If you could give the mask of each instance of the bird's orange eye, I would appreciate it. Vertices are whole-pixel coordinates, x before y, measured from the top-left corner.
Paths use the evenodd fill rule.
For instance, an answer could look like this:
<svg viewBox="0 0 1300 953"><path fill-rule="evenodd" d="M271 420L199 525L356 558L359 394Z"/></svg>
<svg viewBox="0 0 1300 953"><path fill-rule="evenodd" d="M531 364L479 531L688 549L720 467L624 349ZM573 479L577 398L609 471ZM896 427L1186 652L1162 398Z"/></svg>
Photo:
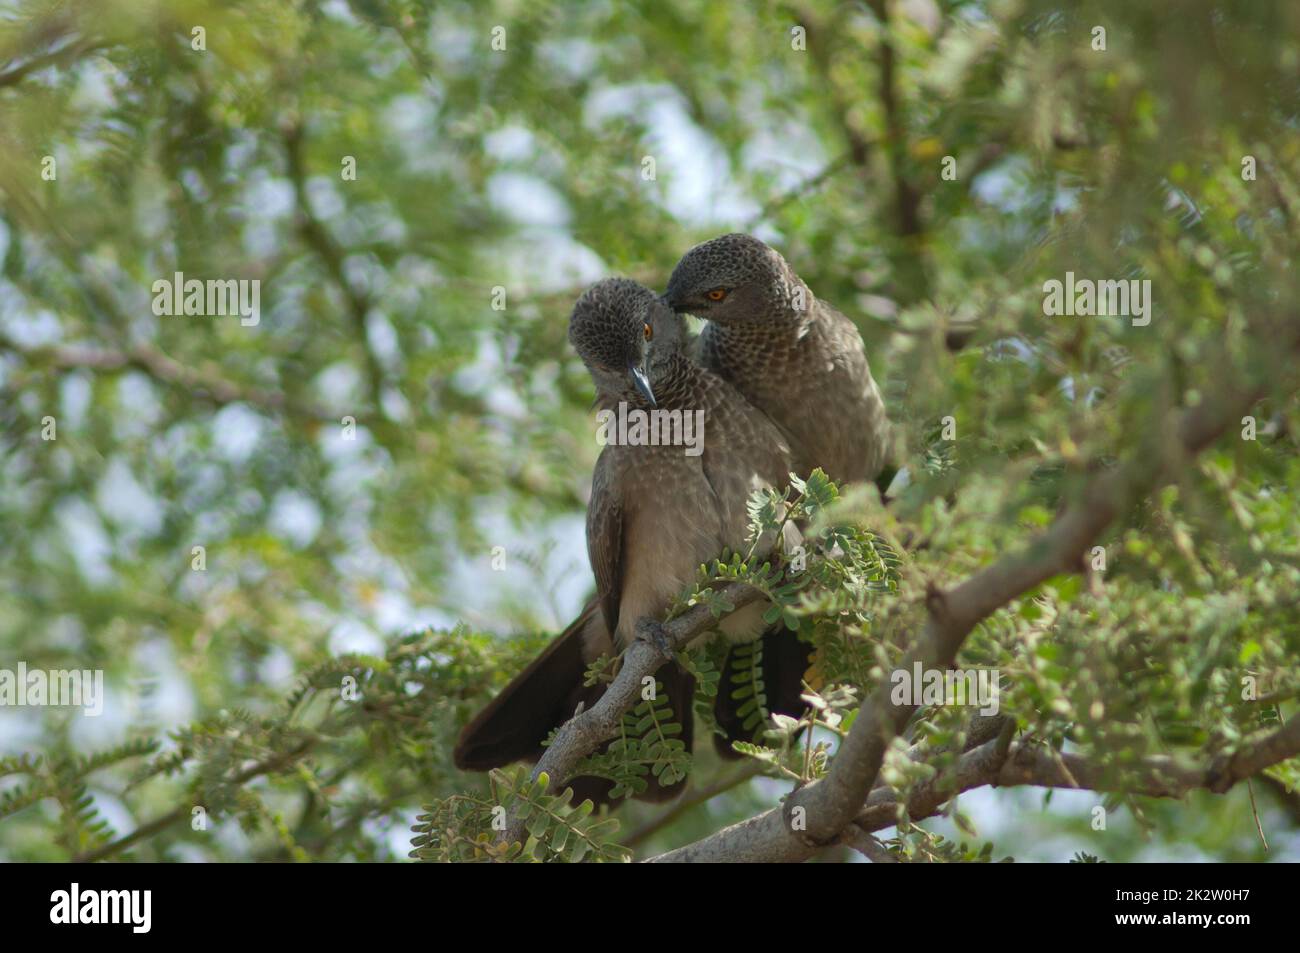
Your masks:
<svg viewBox="0 0 1300 953"><path fill-rule="evenodd" d="M727 293L724 289L719 288L709 291L707 294L708 299L715 301L720 301L724 299Z"/></svg>
<svg viewBox="0 0 1300 953"><path fill-rule="evenodd" d="M645 323L643 327L644 337L647 342L653 339L653 329L649 323Z"/></svg>

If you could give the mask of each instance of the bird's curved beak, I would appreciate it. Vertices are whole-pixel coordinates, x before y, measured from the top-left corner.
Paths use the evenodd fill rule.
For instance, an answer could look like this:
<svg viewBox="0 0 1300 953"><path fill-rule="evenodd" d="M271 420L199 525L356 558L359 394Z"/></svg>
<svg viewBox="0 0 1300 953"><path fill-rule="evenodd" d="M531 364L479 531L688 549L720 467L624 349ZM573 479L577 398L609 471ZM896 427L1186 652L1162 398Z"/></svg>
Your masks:
<svg viewBox="0 0 1300 953"><path fill-rule="evenodd" d="M629 372L639 393L647 400L652 408L658 407L650 384L648 376L643 366L633 365L629 368Z"/></svg>

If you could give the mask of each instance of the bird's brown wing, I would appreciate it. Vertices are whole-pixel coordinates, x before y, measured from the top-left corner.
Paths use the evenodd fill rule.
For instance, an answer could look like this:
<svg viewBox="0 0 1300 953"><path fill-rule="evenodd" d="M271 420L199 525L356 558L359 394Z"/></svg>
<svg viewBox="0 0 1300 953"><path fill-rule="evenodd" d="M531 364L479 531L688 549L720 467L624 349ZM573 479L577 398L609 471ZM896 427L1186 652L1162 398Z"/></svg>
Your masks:
<svg viewBox="0 0 1300 953"><path fill-rule="evenodd" d="M598 459L593 477L593 488L588 507L587 526L589 559L597 585L596 599L614 643L618 646L617 628L621 611L625 571L625 526L628 516L620 490L635 492L636 484L631 471L618 469L631 464L606 449ZM695 678L675 661L662 666L656 673L676 720L683 727L679 738L689 753L693 745L693 703ZM637 799L657 802L673 799L684 789L686 779L667 785L652 776L646 778L649 789L637 795ZM577 778L581 782L594 782L599 779Z"/></svg>
<svg viewBox="0 0 1300 953"><path fill-rule="evenodd" d="M596 597L608 631L612 634L617 631L623 578L623 507L617 491L618 481L614 477L614 457L606 450L598 459L593 475L593 486L587 514L587 540L589 559L597 585Z"/></svg>

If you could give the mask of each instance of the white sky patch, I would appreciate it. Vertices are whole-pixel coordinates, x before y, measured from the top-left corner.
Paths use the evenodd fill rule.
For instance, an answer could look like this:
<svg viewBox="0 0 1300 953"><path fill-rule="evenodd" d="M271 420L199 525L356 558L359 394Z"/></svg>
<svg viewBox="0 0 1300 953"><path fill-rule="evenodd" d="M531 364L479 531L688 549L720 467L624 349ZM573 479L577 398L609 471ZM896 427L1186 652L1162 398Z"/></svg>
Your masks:
<svg viewBox="0 0 1300 953"><path fill-rule="evenodd" d="M1018 337L1011 336L1002 338L996 340L989 349L989 358L994 361L1015 360L1035 368L1040 367L1041 361L1036 351L1025 341Z"/></svg>
<svg viewBox="0 0 1300 953"><path fill-rule="evenodd" d="M133 680L120 688L120 695L114 692L113 683L106 683L106 713L115 724L120 716L123 730L142 723L152 723L168 727L187 723L200 716L190 679L178 666L174 647L165 635L156 631L153 636L136 646L132 669L136 674Z"/></svg>
<svg viewBox="0 0 1300 953"><path fill-rule="evenodd" d="M61 414L63 418L59 423L74 430L80 428L85 422L92 395L92 386L90 376L82 373L71 373L63 377L59 384Z"/></svg>
<svg viewBox="0 0 1300 953"><path fill-rule="evenodd" d="M557 632L574 618L594 586L589 567L586 548L585 517L581 514L568 514L531 527L518 528L501 512L493 510L481 513L477 521L488 544L482 551L458 553L448 568L444 610L454 618L462 618L473 627L493 629L499 624L501 607L510 604L530 606L543 626ZM504 570L492 570L493 546L504 546L506 555ZM494 606L492 596L501 604Z"/></svg>
<svg viewBox="0 0 1300 953"><path fill-rule="evenodd" d="M150 378L137 370L121 376L118 380L118 394L123 406L132 408L130 414L119 418L116 422L119 435L144 439L149 436L162 417L162 409L157 397L156 389Z"/></svg>
<svg viewBox="0 0 1300 953"><path fill-rule="evenodd" d="M340 407L356 406L363 398L363 392L361 376L358 368L350 362L339 361L327 366L317 373L312 383L312 390L320 401L327 406ZM339 417L340 421L344 414L340 412Z"/></svg>
<svg viewBox="0 0 1300 953"><path fill-rule="evenodd" d="M608 268L596 252L575 240L565 231L548 229L518 236L502 242L493 249L491 266L502 277L499 283L507 287L508 302L517 301L518 297L567 290L592 284L608 275Z"/></svg>
<svg viewBox="0 0 1300 953"><path fill-rule="evenodd" d="M556 228L566 226L571 219L570 210L562 197L550 184L535 176L512 172L501 172L491 176L487 184L489 202L500 212L521 225Z"/></svg>
<svg viewBox="0 0 1300 953"><path fill-rule="evenodd" d="M345 0L327 0L320 7L322 13L335 21L354 25L357 21L350 8Z"/></svg>
<svg viewBox="0 0 1300 953"><path fill-rule="evenodd" d="M1053 213L1060 214L1071 212L1078 206L1081 189L1070 187L1060 186L1053 199Z"/></svg>
<svg viewBox="0 0 1300 953"><path fill-rule="evenodd" d="M264 683L274 690L287 691L294 686L297 675L296 665L291 655L282 648L277 646L271 648L258 666L258 675Z"/></svg>
<svg viewBox="0 0 1300 953"><path fill-rule="evenodd" d="M43 646L51 650L81 651L85 648L87 631L83 620L74 613L69 612L53 618L45 628L42 641Z"/></svg>
<svg viewBox="0 0 1300 953"><path fill-rule="evenodd" d="M390 286L387 297L396 311L411 310L423 313L427 310L430 297L435 294L441 278L440 271L433 262L413 254L406 254L390 267ZM423 323L418 329L424 346L432 346L438 339L431 323Z"/></svg>
<svg viewBox="0 0 1300 953"><path fill-rule="evenodd" d="M438 149L439 106L432 97L438 97L437 91L428 89L427 82L421 92L395 97L383 114L382 125L399 145L409 167L416 169L436 170L446 168L449 160L445 150ZM441 36L437 41L441 56L450 55L456 46ZM358 174L364 174L359 160Z"/></svg>
<svg viewBox="0 0 1300 953"><path fill-rule="evenodd" d="M108 585L114 578L109 563L112 552L111 542L98 513L83 498L62 500L56 510L56 518L79 570L90 583L97 585Z"/></svg>
<svg viewBox="0 0 1300 953"><path fill-rule="evenodd" d="M244 191L243 212L251 218L273 220L286 218L293 211L295 203L292 184L285 178L271 176L264 169L250 173L250 180Z"/></svg>
<svg viewBox="0 0 1300 953"><path fill-rule="evenodd" d="M598 47L588 40L579 38L567 38L559 40L549 40L540 44L538 48L539 58L566 76L576 79L589 75L599 63L600 55Z"/></svg>
<svg viewBox="0 0 1300 953"><path fill-rule="evenodd" d="M211 424L215 451L229 462L240 463L245 462L256 447L261 437L263 425L261 417L242 404L232 404L221 409L214 417Z"/></svg>
<svg viewBox="0 0 1300 953"><path fill-rule="evenodd" d="M179 177L180 183L193 200L198 203L204 203L210 200L211 194L202 175L196 169L188 168L182 171Z"/></svg>
<svg viewBox="0 0 1300 953"><path fill-rule="evenodd" d="M113 524L132 535L155 536L161 531L164 514L163 508L158 499L141 485L125 461L120 457L114 457L109 462L96 487L95 498L99 508Z"/></svg>
<svg viewBox="0 0 1300 953"><path fill-rule="evenodd" d="M484 140L484 150L488 156L500 162L523 162L533 157L536 151L535 138L531 130L519 125L508 125L485 135Z"/></svg>
<svg viewBox="0 0 1300 953"><path fill-rule="evenodd" d="M281 490L274 496L268 516L268 524L271 530L297 548L307 547L318 535L323 522L321 511L314 501L295 490Z"/></svg>
<svg viewBox="0 0 1300 953"><path fill-rule="evenodd" d="M103 113L114 105L116 101L115 88L120 87L125 82L125 78L117 66L102 58L95 57L78 64L76 71L76 87L70 101L72 112L95 113Z"/></svg>
<svg viewBox="0 0 1300 953"><path fill-rule="evenodd" d="M341 428L335 432L324 427L317 438L323 456L330 461L331 469L325 480L331 499L348 507L348 512L341 516L340 533L352 524L353 510L360 518L366 515L373 503L368 494L369 483L382 477L385 466L370 452L375 444L369 432L358 426L354 440L344 440ZM350 533L363 535L370 530L362 518Z"/></svg>
<svg viewBox="0 0 1300 953"><path fill-rule="evenodd" d="M386 314L373 309L367 316L366 325L367 342L375 355L388 369L392 370L400 365L401 349L400 343L396 330Z"/></svg>
<svg viewBox="0 0 1300 953"><path fill-rule="evenodd" d="M452 629L458 621L455 616L436 608L416 608L404 593L389 588L376 595L372 609L376 625L383 631L389 633L404 633L428 627L440 629Z"/></svg>
<svg viewBox="0 0 1300 953"><path fill-rule="evenodd" d="M280 248L283 242L279 225L287 220L295 205L292 187L287 179L269 176L264 169L249 169L249 182L244 191L240 210L245 218L241 236L243 243L251 255L258 257L268 257Z"/></svg>
<svg viewBox="0 0 1300 953"><path fill-rule="evenodd" d="M257 161L259 140L257 136L245 130L233 130L229 133L231 139L222 156L223 168L230 172L242 173L240 178L248 180L267 176L266 170L260 168L255 172L252 166Z"/></svg>
<svg viewBox="0 0 1300 953"><path fill-rule="evenodd" d="M478 71L482 69L481 51L491 38L486 28L479 30L469 28L458 10L435 7L425 39L428 49L438 49L440 62L444 64L449 76L457 72ZM509 32L507 38L509 46Z"/></svg>
<svg viewBox="0 0 1300 953"><path fill-rule="evenodd" d="M675 88L665 84L632 84L596 89L586 103L585 124L597 133L602 124L620 118L644 123L648 131L644 153L655 157L657 184L663 184L666 197L663 204L675 217L688 224L732 223L747 220L758 212L759 206L735 186L725 151L706 132L692 122L680 95ZM639 175L640 155L629 156L629 169Z"/></svg>
<svg viewBox="0 0 1300 953"><path fill-rule="evenodd" d="M1017 214L1028 208L1032 201L1031 187L1028 179L1030 168L1027 161L1018 157L1014 157L997 164L975 178L971 184L972 193L980 200L996 207L1008 214Z"/></svg>
<svg viewBox="0 0 1300 953"><path fill-rule="evenodd" d="M339 186L333 179L317 175L307 179L304 189L308 201L315 215L322 220L330 220L347 213L347 204L339 193Z"/></svg>
<svg viewBox="0 0 1300 953"><path fill-rule="evenodd" d="M62 337L62 326L57 316L51 311L44 309L28 311L6 307L3 313L5 333L20 345L26 348L42 347L59 343ZM6 292L2 299L7 303L13 301L20 293L6 282L3 286ZM15 293L12 298L8 293L11 289Z"/></svg>
<svg viewBox="0 0 1300 953"><path fill-rule="evenodd" d="M353 617L339 620L331 630L328 640L329 651L335 655L353 653L383 655L385 648L384 641L373 629Z"/></svg>
<svg viewBox="0 0 1300 953"><path fill-rule="evenodd" d="M500 336L484 330L477 335L477 353L475 359L455 372L451 380L452 386L461 393L482 396L487 407L496 415L510 419L522 419L527 413L528 407L514 389L502 382L505 363Z"/></svg>
<svg viewBox="0 0 1300 953"><path fill-rule="evenodd" d="M47 742L45 738L43 720L36 708L16 709L7 709L4 718L0 718L0 755L14 755L41 749ZM13 784L13 779L0 779L0 791L6 790L8 786ZM98 718L85 718L79 717L71 720L75 723L102 720Z"/></svg>
<svg viewBox="0 0 1300 953"><path fill-rule="evenodd" d="M341 268L348 285L365 296L373 298L388 284L389 278L383 266L369 253L346 255L343 259ZM360 229L356 228L356 214L350 214L343 220L351 223L350 228L339 228L339 240L344 241L343 231L351 231L355 233L349 240L356 241L360 239Z"/></svg>
<svg viewBox="0 0 1300 953"><path fill-rule="evenodd" d="M384 416L396 423L405 423L410 421L412 415L409 401L401 391L393 387L386 387L381 391L380 404Z"/></svg>
<svg viewBox="0 0 1300 953"><path fill-rule="evenodd" d="M790 192L821 172L829 160L822 153L818 136L806 127L793 121L778 128L758 130L743 146L741 160L745 168L774 176L776 193Z"/></svg>

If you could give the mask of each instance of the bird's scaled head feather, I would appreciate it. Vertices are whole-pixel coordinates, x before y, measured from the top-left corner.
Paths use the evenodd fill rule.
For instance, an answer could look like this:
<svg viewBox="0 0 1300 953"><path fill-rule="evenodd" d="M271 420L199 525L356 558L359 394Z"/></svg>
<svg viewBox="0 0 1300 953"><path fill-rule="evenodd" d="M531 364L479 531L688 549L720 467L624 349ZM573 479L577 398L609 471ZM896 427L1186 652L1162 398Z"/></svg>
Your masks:
<svg viewBox="0 0 1300 953"><path fill-rule="evenodd" d="M665 298L676 312L686 312L723 325L736 325L782 320L808 307L810 295L779 253L754 236L733 232L692 247L678 263L670 278Z"/></svg>
<svg viewBox="0 0 1300 953"><path fill-rule="evenodd" d="M605 397L652 403L653 384L662 378L682 346L685 333L683 320L654 292L631 279L613 278L600 281L583 293L576 303L570 319L568 338L591 373L599 394Z"/></svg>

